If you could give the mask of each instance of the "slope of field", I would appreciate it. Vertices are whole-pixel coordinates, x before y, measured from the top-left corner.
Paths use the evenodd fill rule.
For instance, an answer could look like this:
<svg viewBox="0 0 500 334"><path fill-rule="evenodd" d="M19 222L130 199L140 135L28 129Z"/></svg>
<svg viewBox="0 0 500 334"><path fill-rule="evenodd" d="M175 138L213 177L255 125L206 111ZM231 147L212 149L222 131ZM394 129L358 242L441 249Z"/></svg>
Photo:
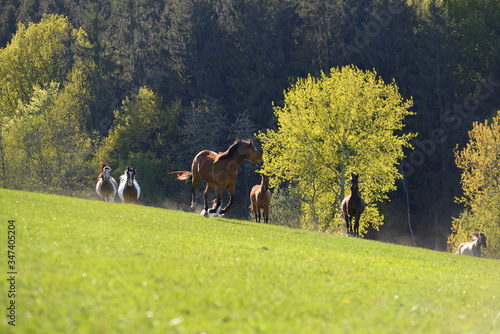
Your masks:
<svg viewBox="0 0 500 334"><path fill-rule="evenodd" d="M0 332L25 333L487 333L500 332L500 262L352 238L340 237L242 221L215 218L207 219L195 214L134 205L127 205L0 189L1 248L2 286L0 296L1 315ZM15 226L15 297L9 297L8 239L9 219ZM8 324L9 306L15 300L15 327Z"/></svg>

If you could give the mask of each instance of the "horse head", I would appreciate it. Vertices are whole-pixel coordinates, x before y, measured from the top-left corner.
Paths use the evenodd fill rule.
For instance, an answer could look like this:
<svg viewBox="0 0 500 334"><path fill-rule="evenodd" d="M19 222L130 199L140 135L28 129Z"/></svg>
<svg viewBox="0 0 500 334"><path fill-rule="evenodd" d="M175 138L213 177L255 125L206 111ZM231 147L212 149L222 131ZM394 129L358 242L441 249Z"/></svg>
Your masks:
<svg viewBox="0 0 500 334"><path fill-rule="evenodd" d="M127 184L128 186L132 186L134 185L134 181L136 173L136 172L135 168L132 167L128 167L126 172L127 178Z"/></svg>
<svg viewBox="0 0 500 334"><path fill-rule="evenodd" d="M353 192L357 190L358 190L359 186L359 174L351 173L350 188L352 193Z"/></svg>
<svg viewBox="0 0 500 334"><path fill-rule="evenodd" d="M261 174L261 185L262 189L267 190L269 187L269 176L264 174Z"/></svg>
<svg viewBox="0 0 500 334"><path fill-rule="evenodd" d="M104 166L102 169L102 177L105 181L109 181L110 177L111 177L110 172L111 172L111 168L109 166L105 165Z"/></svg>
<svg viewBox="0 0 500 334"><path fill-rule="evenodd" d="M259 153L252 140L247 140L245 141L241 141L241 145L239 149L240 153L242 154L244 158L249 160L251 161L259 167L263 166L263 161L262 157Z"/></svg>
<svg viewBox="0 0 500 334"><path fill-rule="evenodd" d="M476 237L479 239L479 242L482 247L485 248L487 247L486 237L484 233L482 232L475 232Z"/></svg>

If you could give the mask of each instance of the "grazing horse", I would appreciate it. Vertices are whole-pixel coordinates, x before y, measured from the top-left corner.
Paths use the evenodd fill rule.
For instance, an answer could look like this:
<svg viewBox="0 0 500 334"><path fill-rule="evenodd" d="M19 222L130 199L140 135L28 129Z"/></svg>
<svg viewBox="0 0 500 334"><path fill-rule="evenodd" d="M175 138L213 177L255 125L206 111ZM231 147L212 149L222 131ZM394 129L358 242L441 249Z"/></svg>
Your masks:
<svg viewBox="0 0 500 334"><path fill-rule="evenodd" d="M98 177L98 181L96 185L96 191L99 196L106 202L113 202L117 192L118 187L116 182L114 178L110 175L111 169L107 164L107 163L102 160L100 162L100 168L101 172Z"/></svg>
<svg viewBox="0 0 500 334"><path fill-rule="evenodd" d="M487 247L486 238L485 234L482 232L472 232L470 235L474 238L469 242L465 242L460 245L456 254L466 255L480 257L482 256L481 246L485 248Z"/></svg>
<svg viewBox="0 0 500 334"><path fill-rule="evenodd" d="M262 174L261 177L261 184L253 187L250 194L251 206L255 216L255 221L260 223L261 217L261 208L263 211L263 217L266 224L268 223L269 209L270 204L271 200L271 193L269 189L269 176Z"/></svg>
<svg viewBox="0 0 500 334"><path fill-rule="evenodd" d="M351 194L343 199L341 206L342 213L341 211L340 217L346 222L347 236L352 236L359 237L359 223L361 214L364 212L366 205L360 194L359 189L358 181L359 175L351 172L351 177L350 184ZM354 217L354 227L353 229L352 222Z"/></svg>
<svg viewBox="0 0 500 334"><path fill-rule="evenodd" d="M120 183L118 189L118 194L123 203L137 203L140 196L140 188L138 183L135 178L136 172L135 168L129 167L125 171L120 177Z"/></svg>
<svg viewBox="0 0 500 334"><path fill-rule="evenodd" d="M218 154L212 151L204 150L198 153L193 160L191 171L178 171L170 174L179 174L176 179L186 181L191 179L192 185L192 195L191 210L194 210L195 200L195 190L200 179L203 179L207 184L204 193L204 209L201 213L206 216L210 213L216 213L223 214L229 210L234 200L235 183L238 175L238 168L245 159L254 162L257 166L261 166L263 162L262 158L251 140L243 140L239 139L234 142L226 151ZM208 203L207 196L214 186L217 198L217 200L215 208L208 209ZM227 189L230 197L229 202L226 207L221 210L221 198L223 189Z"/></svg>

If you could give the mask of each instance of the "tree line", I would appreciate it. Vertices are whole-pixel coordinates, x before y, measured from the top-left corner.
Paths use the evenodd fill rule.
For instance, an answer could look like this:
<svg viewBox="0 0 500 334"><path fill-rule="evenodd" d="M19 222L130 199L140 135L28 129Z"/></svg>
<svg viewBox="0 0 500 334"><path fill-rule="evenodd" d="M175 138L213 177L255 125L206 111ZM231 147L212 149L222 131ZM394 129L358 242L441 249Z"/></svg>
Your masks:
<svg viewBox="0 0 500 334"><path fill-rule="evenodd" d="M179 0L99 1L5 0L0 2L0 118L0 183L2 187L55 192L89 197L98 171L98 158L106 158L118 174L129 165L136 165L146 204L181 207L189 196L189 190L174 181L167 172L188 169L193 156L202 149L224 151L235 138L251 138L258 131L277 128L273 105L282 105L285 90L299 78L351 64L362 70L374 70L387 82L395 81L402 96L413 100L412 115L405 120L405 133L417 133L399 166L403 177L389 196L391 200L380 207L390 238L413 231L420 246L445 249L453 217L458 217L464 207L454 199L461 196L460 171L455 162L454 147L465 147L473 122L492 118L500 103L500 3L494 0L433 0L418 2L401 0L323 1L299 0ZM247 192L258 179L250 165L241 170L249 177L241 177L239 213L245 216L248 205ZM294 211L287 200L278 200L284 211ZM298 200L290 189L280 189L292 199Z"/></svg>

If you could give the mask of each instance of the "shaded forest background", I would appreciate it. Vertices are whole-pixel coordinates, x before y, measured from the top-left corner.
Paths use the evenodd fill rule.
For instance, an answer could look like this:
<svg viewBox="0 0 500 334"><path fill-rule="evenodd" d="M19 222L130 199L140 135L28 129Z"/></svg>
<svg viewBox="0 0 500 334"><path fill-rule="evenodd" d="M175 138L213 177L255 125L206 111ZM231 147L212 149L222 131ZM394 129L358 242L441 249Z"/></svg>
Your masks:
<svg viewBox="0 0 500 334"><path fill-rule="evenodd" d="M454 149L465 145L472 122L490 119L500 104L500 0L437 0L421 1L389 0L329 1L295 0L127 0L119 1L1 0L0 5L0 47L7 49L21 24L39 23L50 14L62 14L77 33L68 34L57 56L64 60L57 73L45 82L33 82L33 92L19 98L10 109L3 103L0 110L3 125L15 121L20 114L29 114L36 98L64 107L75 104L80 113L57 127L80 128L80 132L61 132L57 146L65 139L68 156L53 152L57 165L36 156L25 157L32 167L28 168L13 161L16 147L22 152L32 135L13 145L12 133L27 134L35 125L13 125L2 134L0 186L37 191L48 191L93 198L100 156L108 159L116 178L127 165L136 165L143 193L142 204L182 209L189 206L189 186L174 180L168 172L189 169L192 158L201 149L224 151L235 138L251 138L256 131L276 127L272 104L281 104L284 90L299 77L351 63L362 69L373 69L389 83L394 77L404 98L413 98L415 115L407 119L406 131L419 133L400 168L405 177L398 182L398 190L390 194L391 201L381 206L386 222L380 231L371 231L367 237L393 242L407 243L439 250L445 249L452 217L457 217L463 208L454 201L460 194L460 172L454 164ZM236 202L230 214L234 217L248 217L248 192L259 179L251 164L244 164L238 181ZM81 168L63 166L68 161L81 161ZM36 178L39 182L19 182L24 172L29 174L25 179ZM294 211L293 196L282 206ZM76 159L71 153L81 149L83 153ZM57 168L66 169L64 179Z"/></svg>

